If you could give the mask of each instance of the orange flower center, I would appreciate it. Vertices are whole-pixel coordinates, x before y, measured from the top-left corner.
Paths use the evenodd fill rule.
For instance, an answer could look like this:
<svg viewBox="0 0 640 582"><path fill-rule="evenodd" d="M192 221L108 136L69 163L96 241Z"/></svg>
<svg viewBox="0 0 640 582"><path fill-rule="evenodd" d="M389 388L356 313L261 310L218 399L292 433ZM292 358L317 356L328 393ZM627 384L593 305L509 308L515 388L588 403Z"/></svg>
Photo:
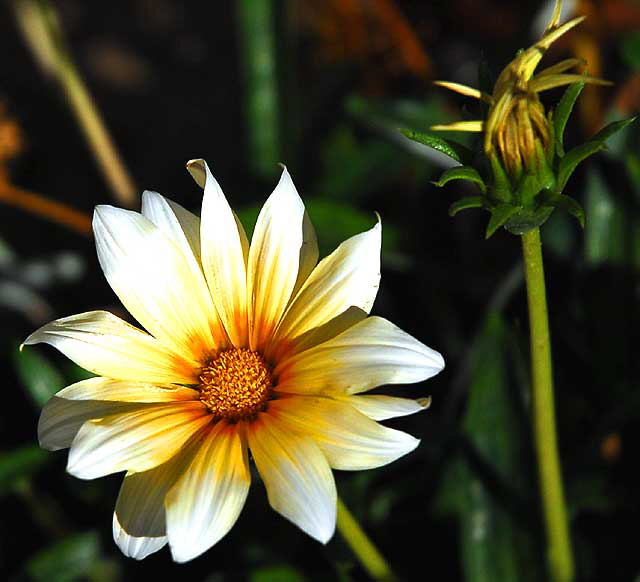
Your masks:
<svg viewBox="0 0 640 582"><path fill-rule="evenodd" d="M272 386L272 379L271 370L260 354L247 348L231 348L221 352L201 369L199 389L200 393L200 399L217 419L224 418L234 422L241 420L249 420L256 416L258 412L266 409Z"/></svg>

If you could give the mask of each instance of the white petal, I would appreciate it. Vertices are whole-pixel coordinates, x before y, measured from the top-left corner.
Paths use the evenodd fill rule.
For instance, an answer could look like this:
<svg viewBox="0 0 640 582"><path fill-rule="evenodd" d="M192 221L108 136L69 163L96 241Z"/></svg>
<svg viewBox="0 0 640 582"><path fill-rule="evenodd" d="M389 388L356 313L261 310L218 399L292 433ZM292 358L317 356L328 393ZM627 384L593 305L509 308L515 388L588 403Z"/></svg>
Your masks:
<svg viewBox="0 0 640 582"><path fill-rule="evenodd" d="M376 421L384 420L408 415L425 410L430 406L430 398L421 398L417 400L383 395L356 395L352 396L341 397L346 403L354 407L362 413Z"/></svg>
<svg viewBox="0 0 640 582"><path fill-rule="evenodd" d="M352 394L365 391L384 384L411 383L428 379L443 369L444 361L439 353L426 346L385 319L378 317L370 317L353 326L331 340L296 355L277 366L274 373L278 378L278 391L305 394Z"/></svg>
<svg viewBox="0 0 640 582"><path fill-rule="evenodd" d="M167 493L180 477L190 462L197 447L200 433L188 442L182 450L168 461L148 471L127 473L121 486L113 517L113 534L115 542L126 556L141 559L163 547L167 542L165 500Z"/></svg>
<svg viewBox="0 0 640 582"><path fill-rule="evenodd" d="M131 314L152 334L162 342L180 353L190 354L193 359L200 361L216 347L211 329L216 329L217 319L203 275L168 237L148 219L137 213L107 206L98 206L94 214L93 224L99 261L109 283Z"/></svg>
<svg viewBox="0 0 640 582"><path fill-rule="evenodd" d="M38 437L40 446L48 450L57 450L70 447L78 432L85 422L94 419L117 414L121 414L134 411L142 407L139 403L84 400L68 400L54 395L44 407L41 413L38 424Z"/></svg>
<svg viewBox="0 0 640 582"><path fill-rule="evenodd" d="M142 381L160 383L193 383L197 381L197 371L200 367L196 362L178 355L154 338L106 311L94 311L63 318L50 322L33 333L25 340L24 345L45 342L55 347L80 366L96 374L124 380Z"/></svg>
<svg viewBox="0 0 640 582"><path fill-rule="evenodd" d="M114 511L112 523L112 532L114 540L124 555L138 560L142 560L149 555L158 551L167 544L167 536L145 536L141 535L135 536L127 533L118 520L118 515Z"/></svg>
<svg viewBox="0 0 640 582"><path fill-rule="evenodd" d="M332 537L335 527L337 498L334 479L326 459L312 439L281 428L277 420L267 412L262 414L247 427L249 445L259 472L265 484L270 504L274 509L320 542L325 543Z"/></svg>
<svg viewBox="0 0 640 582"><path fill-rule="evenodd" d="M145 383L115 380L102 377L96 377L84 380L71 385L58 392L55 396L69 400L88 401L86 400L143 403L189 401L198 400L198 392L190 388L179 386L161 386Z"/></svg>
<svg viewBox="0 0 640 582"><path fill-rule="evenodd" d="M285 167L277 187L262 208L257 220L249 252L248 269L250 340L250 347L255 350L261 350L266 340L271 337L276 326L289 302L298 277L301 250L303 242L303 224L305 212L304 206Z"/></svg>
<svg viewBox="0 0 640 582"><path fill-rule="evenodd" d="M380 270L381 226L379 222L369 231L357 235L344 242L330 255L321 261L309 276L289 307L277 331L277 338L291 340L325 324L354 307L369 314L379 287Z"/></svg>
<svg viewBox="0 0 640 582"><path fill-rule="evenodd" d="M82 426L74 439L70 449L67 470L70 474L83 479L90 479L125 470L144 471L154 468L171 458L194 433L210 422L211 417L201 402L182 402L167 404L148 404L137 410L123 414L118 414L86 422Z"/></svg>
<svg viewBox="0 0 640 582"><path fill-rule="evenodd" d="M182 250L186 257L193 256L199 264L200 258L200 218L176 203L152 191L144 191L142 198L142 206L141 213L152 222L161 230Z"/></svg>
<svg viewBox="0 0 640 582"><path fill-rule="evenodd" d="M140 404L156 402L171 402L197 399L197 392L184 386L160 387L144 383L116 381L108 378L97 377L81 381L63 389L47 402L41 413L38 425L38 435L41 447L52 450L69 447L80 428L86 421L120 413L130 412L141 408Z"/></svg>
<svg viewBox="0 0 640 582"><path fill-rule="evenodd" d="M308 397L295 396L271 401L270 407L275 415L291 426L292 430L303 431L314 439L334 469L353 470L376 468L387 464L415 449L420 441L409 434L380 425L344 402L322 397Z"/></svg>
<svg viewBox="0 0 640 582"><path fill-rule="evenodd" d="M298 277L291 296L294 296L305 282L317 264L319 255L317 236L315 230L306 210L303 219L302 229L303 233L299 264Z"/></svg>
<svg viewBox="0 0 640 582"><path fill-rule="evenodd" d="M247 333L247 304L246 265L248 250L245 233L231 209L219 185L212 175L206 163L202 160L191 160L186 166L194 178L204 189L201 218L201 256L203 267L211 294L219 315L233 344L238 347L246 345Z"/></svg>
<svg viewBox="0 0 640 582"><path fill-rule="evenodd" d="M199 556L223 537L235 523L244 505L249 488L250 478L246 448L238 431L241 424L229 425L220 421L200 442L191 464L168 494L165 502L169 543L173 559L177 562L185 562Z"/></svg>

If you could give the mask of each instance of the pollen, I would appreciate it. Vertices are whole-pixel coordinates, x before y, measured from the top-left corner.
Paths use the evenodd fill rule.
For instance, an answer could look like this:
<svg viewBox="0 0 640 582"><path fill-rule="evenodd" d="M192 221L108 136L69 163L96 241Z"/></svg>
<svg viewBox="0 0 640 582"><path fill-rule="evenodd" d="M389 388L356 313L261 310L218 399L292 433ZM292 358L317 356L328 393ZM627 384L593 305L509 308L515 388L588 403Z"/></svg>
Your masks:
<svg viewBox="0 0 640 582"><path fill-rule="evenodd" d="M217 419L225 419L235 422L241 420L251 420L261 411L265 410L271 394L272 384L272 378L271 369L260 354L247 348L232 348L220 352L201 369L199 389L200 399Z"/></svg>

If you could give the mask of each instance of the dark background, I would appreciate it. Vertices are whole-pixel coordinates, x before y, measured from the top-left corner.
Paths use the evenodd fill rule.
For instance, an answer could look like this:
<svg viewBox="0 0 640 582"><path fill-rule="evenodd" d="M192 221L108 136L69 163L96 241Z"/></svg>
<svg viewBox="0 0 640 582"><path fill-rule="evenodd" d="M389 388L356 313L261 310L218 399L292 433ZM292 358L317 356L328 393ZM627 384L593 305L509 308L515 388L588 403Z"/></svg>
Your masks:
<svg viewBox="0 0 640 582"><path fill-rule="evenodd" d="M430 184L444 167L441 159L403 139L396 128L428 129L430 124L460 119L473 104L430 84L437 77L477 86L477 64L484 57L495 73L541 33L531 26L541 7L537 2L346 0L212 2L160 0L98 2L54 1L71 53L139 190L154 189L198 213L202 194L183 167L189 158L204 157L246 225L277 182L278 162L286 163L317 227L322 253L383 217L383 282L374 310L444 354L448 367L429 383L386 391L411 396L433 395L430 411L389 423L423 439L417 451L385 468L353 474L336 472L339 491L403 580L544 580L544 541L530 433L526 309L518 238L502 230L485 242L486 214L471 210L449 219L448 205L471 189L454 182L441 190ZM39 68L16 26L11 1L0 7L0 192L0 360L4 379L0 413L0 574L10 580L125 580L160 576L199 580L365 580L365 575L338 534L325 548L271 511L257 477L239 522L217 546L187 565L173 565L166 549L139 563L122 557L111 538L111 518L121 475L84 483L65 474L66 454L37 450L36 428L39 409L51 394L83 374L50 347L29 348L18 356L17 346L32 331L47 320L94 309L122 310L99 270L91 238L25 209L11 192L12 184L90 215L96 203L117 205L56 82ZM640 265L640 163L637 126L633 125L608 150L580 167L565 192L584 204L588 227L556 212L543 229L554 356L559 437L580 580L632 580L640 571L635 530L640 515L637 467L640 408L638 385L638 269ZM590 60L589 72L614 81L614 87L586 89L569 125L565 142L574 146L610 121L636 113L640 94L640 6L634 1L578 2L589 19L555 46L542 65L576 54ZM562 93L551 91L546 102L552 105ZM263 58L275 66L259 68Z"/></svg>

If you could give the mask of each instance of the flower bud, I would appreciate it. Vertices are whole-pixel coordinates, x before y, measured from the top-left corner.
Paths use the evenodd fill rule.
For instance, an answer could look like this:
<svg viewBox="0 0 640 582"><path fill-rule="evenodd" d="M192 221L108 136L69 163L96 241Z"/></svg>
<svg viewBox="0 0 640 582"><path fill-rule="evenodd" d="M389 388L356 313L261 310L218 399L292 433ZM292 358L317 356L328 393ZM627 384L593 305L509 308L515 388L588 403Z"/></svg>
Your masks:
<svg viewBox="0 0 640 582"><path fill-rule="evenodd" d="M491 94L456 83L436 81L436 84L482 101L488 106L486 119L433 126L433 130L484 132L483 148L484 160L467 152L463 146L433 135L407 131L404 135L447 153L463 165L446 171L435 184L441 186L454 179L464 179L474 182L483 194L458 201L449 209L452 215L465 208L481 207L492 213L485 235L490 236L502 225L514 234L522 234L542 224L557 206L571 213L583 224L583 212L578 203L562 194L568 178L579 163L604 147L605 140L634 120L614 122L584 144L565 154L563 146L563 135L566 122L578 96L585 83L605 85L609 82L582 74L566 72L584 63L576 58L567 59L534 74L535 69L550 45L585 18L579 16L559 26L561 4L558 0L552 17L541 39L529 48L519 52L500 74ZM542 91L569 85L568 89L553 109L546 110L538 96Z"/></svg>

